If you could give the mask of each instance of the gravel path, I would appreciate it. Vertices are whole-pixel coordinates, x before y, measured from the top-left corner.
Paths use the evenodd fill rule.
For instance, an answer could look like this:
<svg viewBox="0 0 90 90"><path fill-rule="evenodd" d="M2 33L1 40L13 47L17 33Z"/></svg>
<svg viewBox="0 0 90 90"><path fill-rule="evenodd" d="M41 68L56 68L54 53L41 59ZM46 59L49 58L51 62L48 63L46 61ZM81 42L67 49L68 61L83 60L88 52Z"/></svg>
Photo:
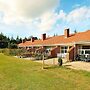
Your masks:
<svg viewBox="0 0 90 90"><path fill-rule="evenodd" d="M63 67L64 66L65 66L69 68L80 70L90 71L90 62L76 61L72 62L65 63L64 61ZM52 59L44 60L44 63L50 65L57 65L58 63L58 59L56 58L54 59ZM38 60L40 61L36 61L34 62L38 62L42 63L42 60Z"/></svg>
<svg viewBox="0 0 90 90"><path fill-rule="evenodd" d="M64 64L66 66L73 69L82 70L90 71L90 62L77 61L73 62L71 62Z"/></svg>
<svg viewBox="0 0 90 90"><path fill-rule="evenodd" d="M57 65L58 64L58 60L59 59L56 58L52 59L44 60L44 64L50 65L54 64ZM42 63L42 60L36 60L38 61L34 61L37 62Z"/></svg>
<svg viewBox="0 0 90 90"><path fill-rule="evenodd" d="M77 69L78 70L82 70L89 71L90 73L90 62L77 61L71 62L66 63L66 60L63 61L63 66L66 66L68 68ZM52 59L44 60L44 64L51 65L58 65L58 58L54 58ZM43 63L42 62L42 60L35 60L35 62ZM26 58L25 60L32 60L30 58Z"/></svg>

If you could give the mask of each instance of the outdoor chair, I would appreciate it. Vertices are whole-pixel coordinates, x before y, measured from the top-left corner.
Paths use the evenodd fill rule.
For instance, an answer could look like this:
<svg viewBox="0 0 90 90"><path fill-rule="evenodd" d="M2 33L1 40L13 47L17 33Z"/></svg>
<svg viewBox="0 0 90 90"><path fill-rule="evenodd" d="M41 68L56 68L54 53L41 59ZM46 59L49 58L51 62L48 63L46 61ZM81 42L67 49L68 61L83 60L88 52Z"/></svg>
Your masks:
<svg viewBox="0 0 90 90"><path fill-rule="evenodd" d="M80 60L80 55L77 54L75 57L75 60L78 61Z"/></svg>
<svg viewBox="0 0 90 90"><path fill-rule="evenodd" d="M87 60L85 61L90 62L90 55L87 55Z"/></svg>
<svg viewBox="0 0 90 90"><path fill-rule="evenodd" d="M85 55L80 55L80 60L83 61L87 61L87 59Z"/></svg>

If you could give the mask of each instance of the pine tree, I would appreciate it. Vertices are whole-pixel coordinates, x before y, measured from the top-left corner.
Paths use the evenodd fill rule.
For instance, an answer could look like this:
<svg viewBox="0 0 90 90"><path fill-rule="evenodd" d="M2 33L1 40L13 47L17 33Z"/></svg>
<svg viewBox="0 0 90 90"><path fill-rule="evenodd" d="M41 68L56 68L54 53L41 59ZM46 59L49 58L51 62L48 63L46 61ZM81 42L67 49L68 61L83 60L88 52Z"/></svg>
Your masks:
<svg viewBox="0 0 90 90"><path fill-rule="evenodd" d="M75 35L77 32L76 28L74 31Z"/></svg>

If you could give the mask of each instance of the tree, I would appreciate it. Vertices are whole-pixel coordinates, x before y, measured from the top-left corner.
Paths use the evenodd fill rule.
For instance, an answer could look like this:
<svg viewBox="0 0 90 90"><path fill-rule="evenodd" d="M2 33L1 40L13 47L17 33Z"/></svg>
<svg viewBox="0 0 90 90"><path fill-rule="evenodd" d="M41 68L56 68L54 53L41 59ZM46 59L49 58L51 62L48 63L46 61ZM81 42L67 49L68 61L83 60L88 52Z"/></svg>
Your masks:
<svg viewBox="0 0 90 90"><path fill-rule="evenodd" d="M19 36L17 36L16 40L16 44L19 44L20 42Z"/></svg>
<svg viewBox="0 0 90 90"><path fill-rule="evenodd" d="M16 44L16 41L13 37L13 35L10 40L10 43Z"/></svg>
<svg viewBox="0 0 90 90"><path fill-rule="evenodd" d="M75 35L77 32L76 28L74 31Z"/></svg>
<svg viewBox="0 0 90 90"><path fill-rule="evenodd" d="M55 35L55 32L53 36L55 36L53 37L58 36L57 32Z"/></svg>
<svg viewBox="0 0 90 90"><path fill-rule="evenodd" d="M8 40L6 36L1 32L0 35L0 48L7 48L8 46Z"/></svg>
<svg viewBox="0 0 90 90"><path fill-rule="evenodd" d="M23 42L26 42L28 40L26 36L23 40Z"/></svg>
<svg viewBox="0 0 90 90"><path fill-rule="evenodd" d="M36 40L38 40L38 38L36 37L33 38Z"/></svg>
<svg viewBox="0 0 90 90"><path fill-rule="evenodd" d="M0 41L7 41L7 37L3 35L3 33L1 31L0 37Z"/></svg>
<svg viewBox="0 0 90 90"><path fill-rule="evenodd" d="M22 43L22 38L20 38L19 43Z"/></svg>
<svg viewBox="0 0 90 90"><path fill-rule="evenodd" d="M8 48L13 49L17 49L18 48L17 44L13 43L9 44Z"/></svg>
<svg viewBox="0 0 90 90"><path fill-rule="evenodd" d="M10 42L10 38L8 36L7 41Z"/></svg>
<svg viewBox="0 0 90 90"><path fill-rule="evenodd" d="M27 39L29 42L33 36L29 36Z"/></svg>
<svg viewBox="0 0 90 90"><path fill-rule="evenodd" d="M56 37L55 32L53 36L55 37L55 35Z"/></svg>

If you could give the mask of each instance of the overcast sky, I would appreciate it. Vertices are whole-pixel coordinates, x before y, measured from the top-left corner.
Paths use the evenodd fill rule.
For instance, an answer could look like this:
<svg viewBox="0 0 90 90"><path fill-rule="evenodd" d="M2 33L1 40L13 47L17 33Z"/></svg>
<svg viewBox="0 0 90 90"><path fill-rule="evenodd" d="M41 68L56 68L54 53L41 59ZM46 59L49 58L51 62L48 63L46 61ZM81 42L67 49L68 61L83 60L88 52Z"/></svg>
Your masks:
<svg viewBox="0 0 90 90"><path fill-rule="evenodd" d="M85 31L89 29L90 29L90 0L0 0L0 32L1 32L8 36L12 36L16 37L18 34L21 37L25 37L31 36L31 35L40 37L42 33L46 33L50 36L54 34L59 34L57 35L63 34L63 32L65 28L70 28L72 34L75 29L79 32L81 31Z"/></svg>

